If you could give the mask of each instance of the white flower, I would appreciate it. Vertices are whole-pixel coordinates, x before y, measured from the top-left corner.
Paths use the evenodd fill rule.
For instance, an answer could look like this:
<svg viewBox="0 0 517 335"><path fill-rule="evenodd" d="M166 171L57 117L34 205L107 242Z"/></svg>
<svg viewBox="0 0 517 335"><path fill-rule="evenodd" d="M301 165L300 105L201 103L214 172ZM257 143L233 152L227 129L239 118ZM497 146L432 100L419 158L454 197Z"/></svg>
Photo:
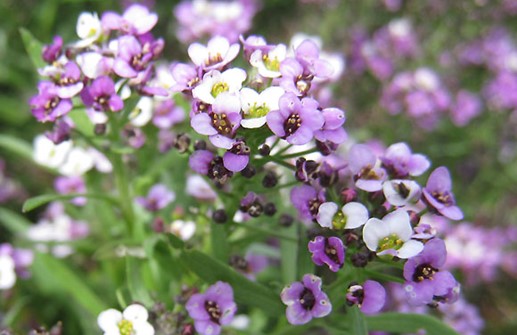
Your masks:
<svg viewBox="0 0 517 335"><path fill-rule="evenodd" d="M332 202L326 202L321 204L318 210L317 221L322 227L340 229L355 229L365 224L369 217L368 211L366 207L360 203L356 202L351 202L344 205L339 212L338 205Z"/></svg>
<svg viewBox="0 0 517 335"><path fill-rule="evenodd" d="M283 88L275 86L271 86L263 91L259 94L255 90L248 88L243 88L240 92L240 99L244 117L241 121L241 125L245 128L258 128L266 123L266 115L272 110L279 110L279 99L285 92Z"/></svg>
<svg viewBox="0 0 517 335"><path fill-rule="evenodd" d="M74 45L79 48L87 47L97 41L101 35L102 31L101 22L98 17L97 13L92 13L84 12L79 16L76 28L77 35L82 39Z"/></svg>
<svg viewBox="0 0 517 335"><path fill-rule="evenodd" d="M113 309L106 310L100 313L97 319L97 323L104 333L104 335L153 335L155 332L151 324L147 321L148 317L148 312L142 305L136 304L131 304L121 313L120 311Z"/></svg>
<svg viewBox="0 0 517 335"><path fill-rule="evenodd" d="M238 54L241 46L237 43L230 45L229 41L225 38L220 36L216 36L209 40L207 46L205 46L199 43L194 43L189 46L188 51L189 56L195 65L201 67L208 69L216 68L220 68L232 61Z"/></svg>
<svg viewBox="0 0 517 335"><path fill-rule="evenodd" d="M196 229L196 227L195 223L191 221L176 220L171 224L170 229L171 233L172 233L177 236L184 241L186 241L190 239L194 234Z"/></svg>
<svg viewBox="0 0 517 335"><path fill-rule="evenodd" d="M188 176L186 184L186 193L189 195L201 200L213 200L217 198L217 194L213 190L209 184L199 175L192 175Z"/></svg>
<svg viewBox="0 0 517 335"><path fill-rule="evenodd" d="M138 127L142 127L146 125L151 119L153 115L153 99L149 97L142 97L138 102L135 107L131 112L129 116L130 122L133 126Z"/></svg>
<svg viewBox="0 0 517 335"><path fill-rule="evenodd" d="M417 88L427 91L433 91L437 89L439 85L439 80L435 72L428 68L418 68L414 74L414 81Z"/></svg>
<svg viewBox="0 0 517 335"><path fill-rule="evenodd" d="M57 145L55 144L49 139L44 135L38 135L34 140L34 146L33 157L36 162L41 165L51 168L57 168L62 165L66 157L70 151L72 147L71 141L64 141Z"/></svg>
<svg viewBox="0 0 517 335"><path fill-rule="evenodd" d="M4 290L9 289L13 287L16 281L15 264L11 256L5 254L0 256L0 290Z"/></svg>
<svg viewBox="0 0 517 335"><path fill-rule="evenodd" d="M283 44L279 44L267 53L265 55L262 50L258 49L253 52L250 57L250 63L252 66L257 68L260 75L267 78L276 78L281 76L280 69L280 63L286 58L287 50L286 46Z"/></svg>
<svg viewBox="0 0 517 335"><path fill-rule="evenodd" d="M110 173L113 169L113 167L111 163L106 156L102 153L95 149L90 147L88 151L91 156L93 160L94 165L97 170L102 173Z"/></svg>
<svg viewBox="0 0 517 335"><path fill-rule="evenodd" d="M421 193L421 189L419 184L414 181L410 180L406 180L395 179L383 182L383 192L387 200L391 205L396 206L404 206L412 202L416 202L420 197Z"/></svg>
<svg viewBox="0 0 517 335"><path fill-rule="evenodd" d="M423 243L411 239L413 232L408 213L403 209L398 209L393 212L388 214L381 220L374 218L369 219L364 226L363 231L363 239L368 249L377 253L377 255L390 255L405 259L415 256L423 250Z"/></svg>
<svg viewBox="0 0 517 335"><path fill-rule="evenodd" d="M114 60L112 57L108 57L104 56L97 52L84 52L76 56L76 61L84 75L89 78L94 79L102 75L108 75L110 72L113 65Z"/></svg>
<svg viewBox="0 0 517 335"><path fill-rule="evenodd" d="M243 81L246 79L246 73L243 69L237 68L233 68L227 70L222 73L220 71L214 70L207 73L203 76L203 80L192 90L193 97L201 100L206 103L211 104L215 103L215 99L221 92L236 93L241 89Z"/></svg>
<svg viewBox="0 0 517 335"><path fill-rule="evenodd" d="M93 168L94 164L93 158L90 153L86 150L82 148L78 147L74 147L68 154L66 161L59 168L60 173L66 176L80 176L88 171Z"/></svg>

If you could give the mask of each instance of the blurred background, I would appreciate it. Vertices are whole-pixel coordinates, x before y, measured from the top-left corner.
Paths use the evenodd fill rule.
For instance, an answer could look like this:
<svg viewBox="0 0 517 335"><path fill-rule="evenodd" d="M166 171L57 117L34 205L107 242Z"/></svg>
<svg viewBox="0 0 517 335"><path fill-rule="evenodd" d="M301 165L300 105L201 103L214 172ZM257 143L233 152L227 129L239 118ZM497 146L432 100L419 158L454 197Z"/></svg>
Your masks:
<svg viewBox="0 0 517 335"><path fill-rule="evenodd" d="M288 43L295 34L301 33L319 38L324 51L334 58L343 70L338 81L319 98L329 104L344 108L347 114L346 129L353 140L383 147L401 141L407 142L415 152L426 154L435 166L446 165L453 176L456 201L465 212L465 222L444 224L451 267L461 281L471 312L470 316L455 320L451 311L449 323L462 322L466 324L464 334L480 334L473 325L484 320L483 334L500 335L517 334L517 219L517 0L429 0L425 1L381 0L344 1L334 0L257 0L251 28L244 35L262 35L271 43ZM46 192L51 188L53 177L30 161L30 157L20 155L20 144L8 141L11 136L32 144L34 136L49 129L46 125L38 124L29 112L28 99L36 93L37 73L26 52L19 30L24 27L45 45L56 35L62 36L65 42L76 39L75 27L78 15L84 11L101 13L107 10L121 11L133 1L25 0L2 0L0 4L0 202L2 207L19 212L24 199ZM51 306L45 305L45 290L22 283L26 301L20 306L3 304L4 318L12 308L22 308L24 312L16 314L19 321L50 326L68 314L66 297ZM186 60L187 40L177 34L180 27L173 11L178 1L142 1L159 14L159 22L153 33L166 41L164 56L167 60ZM11 241L10 230L0 228L1 241ZM28 212L27 220L35 223L41 211Z"/></svg>

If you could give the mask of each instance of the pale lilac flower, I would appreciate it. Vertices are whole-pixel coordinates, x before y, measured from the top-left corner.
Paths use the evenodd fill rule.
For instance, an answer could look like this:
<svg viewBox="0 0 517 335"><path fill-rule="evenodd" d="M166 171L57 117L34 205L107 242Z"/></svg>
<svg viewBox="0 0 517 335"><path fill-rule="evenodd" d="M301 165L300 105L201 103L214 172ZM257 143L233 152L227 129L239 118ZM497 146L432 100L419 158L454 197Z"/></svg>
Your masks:
<svg viewBox="0 0 517 335"><path fill-rule="evenodd" d="M32 97L29 101L32 113L39 122L52 122L70 112L73 106L72 101L68 98L62 99L59 95L59 87L50 82L43 81L38 84L38 95Z"/></svg>
<svg viewBox="0 0 517 335"><path fill-rule="evenodd" d="M354 177L355 185L358 188L368 192L375 192L381 190L384 180L386 180L386 171L380 167L380 162L375 154L368 145L362 144L355 144L350 150L348 154L349 169Z"/></svg>
<svg viewBox="0 0 517 335"><path fill-rule="evenodd" d="M55 82L58 96L62 99L66 99L71 98L75 96L80 93L84 86L83 82L81 80L81 72L79 66L75 62L69 61L61 68L58 68L58 71L54 74L52 76L53 81Z"/></svg>
<svg viewBox="0 0 517 335"><path fill-rule="evenodd" d="M271 111L279 109L279 99L285 92L281 87L275 86L271 86L262 91L260 94L253 89L245 87L240 92L240 97L243 114L243 118L241 121L242 128L258 128L262 126L266 123L266 116Z"/></svg>
<svg viewBox="0 0 517 335"><path fill-rule="evenodd" d="M295 282L283 289L281 293L282 302L287 305L286 316L289 323L293 325L300 325L308 323L313 318L319 318L327 316L332 311L332 306L328 297L321 289L322 282L320 277L310 274L305 274L301 282Z"/></svg>
<svg viewBox="0 0 517 335"><path fill-rule="evenodd" d="M259 35L250 35L245 40L242 35L238 37L242 44L245 58L249 61L251 56L255 51L260 50L264 53L275 48L275 45L269 45L264 37Z"/></svg>
<svg viewBox="0 0 517 335"><path fill-rule="evenodd" d="M150 12L148 8L138 4L134 4L125 10L124 14L121 17L118 13L112 12L105 12L102 16L102 27L106 30L119 30L126 33L137 35L142 35L148 32L156 25L158 18L157 14Z"/></svg>
<svg viewBox="0 0 517 335"><path fill-rule="evenodd" d="M331 271L336 272L343 267L345 258L345 248L343 242L340 238L336 237L330 237L318 236L309 242L308 248L312 255L312 260L316 265L321 266L325 263Z"/></svg>
<svg viewBox="0 0 517 335"><path fill-rule="evenodd" d="M246 73L243 69L237 68L231 68L221 73L217 70L213 70L205 74L202 81L192 90L192 96L208 104L214 104L216 99L221 93L225 92L229 94L238 94L242 87L242 84L246 78Z"/></svg>
<svg viewBox="0 0 517 335"><path fill-rule="evenodd" d="M279 85L287 92L293 93L298 96L307 96L311 88L313 76L309 74L304 74L304 68L296 59L288 57L280 65L281 76L279 79Z"/></svg>
<svg viewBox="0 0 517 335"><path fill-rule="evenodd" d="M411 239L413 231L408 213L403 209L398 209L383 217L383 219L371 218L365 224L363 230L363 239L368 249L376 253L380 256L385 255L389 255L404 259L410 258L420 253L424 247L421 242Z"/></svg>
<svg viewBox="0 0 517 335"><path fill-rule="evenodd" d="M422 305L429 304L433 302L444 302L453 303L455 300L450 301L446 298L450 297L452 292L457 292L451 296L456 298L459 291L459 285L449 271L439 270L444 266L447 254L444 241L440 239L434 238L426 243L421 253L413 257L408 259L404 266L404 277L406 281L404 285L404 289L410 305Z"/></svg>
<svg viewBox="0 0 517 335"><path fill-rule="evenodd" d="M100 76L107 76L111 74L113 65L114 59L113 57L106 56L94 51L90 51L88 52L84 52L76 56L76 61L81 70L85 77L93 79L97 78Z"/></svg>
<svg viewBox="0 0 517 335"><path fill-rule="evenodd" d="M341 109L335 108L326 108L321 111L324 119L324 123L321 129L314 132L314 136L318 141L325 142L329 141L336 144L340 144L347 140L347 136L346 132L343 126L345 119L345 113Z"/></svg>
<svg viewBox="0 0 517 335"><path fill-rule="evenodd" d="M481 113L482 107L481 99L475 94L465 90L458 91L458 93L454 102L451 107L451 117L454 124L461 127L467 125L470 121L472 119Z"/></svg>
<svg viewBox="0 0 517 335"><path fill-rule="evenodd" d="M430 175L425 188L423 190L423 198L431 209L452 220L461 220L463 217L463 213L460 208L456 206L455 198L452 192L451 178L448 169L444 167L438 167Z"/></svg>
<svg viewBox="0 0 517 335"><path fill-rule="evenodd" d="M66 118L63 118L58 120L54 123L53 130L45 133L45 136L50 140L56 145L61 143L70 139L70 133L73 126L70 121L67 121Z"/></svg>
<svg viewBox="0 0 517 335"><path fill-rule="evenodd" d="M513 109L517 108L517 97L513 93L517 88L517 74L506 71L501 71L492 79L487 83L483 90L483 94L487 100L489 105L497 109Z"/></svg>
<svg viewBox="0 0 517 335"><path fill-rule="evenodd" d="M371 280L366 280L362 285L354 284L349 287L347 291L346 298L347 304L352 305L357 305L362 312L366 314L374 314L379 312L384 306L386 299L386 292L383 286L379 283L375 281Z"/></svg>
<svg viewBox="0 0 517 335"><path fill-rule="evenodd" d="M329 62L325 60L320 57L320 48L314 41L310 39L306 39L298 45L295 49L295 58L300 64L303 67L305 75L311 75L318 78L325 79L330 78L334 70Z"/></svg>
<svg viewBox="0 0 517 335"><path fill-rule="evenodd" d="M443 321L450 326L460 334L465 335L477 335L481 334L485 323L478 309L475 305L469 303L463 298L461 298L453 304L438 304L438 310L443 314Z"/></svg>
<svg viewBox="0 0 517 335"><path fill-rule="evenodd" d="M240 114L241 109L239 98L228 93L224 93L219 95L215 101L211 113L200 113L193 116L191 120L191 125L194 130L200 134L209 136L211 143L217 147L227 149L231 149L235 141L234 137L239 126L242 118Z"/></svg>
<svg viewBox="0 0 517 335"><path fill-rule="evenodd" d="M232 146L231 148L227 150L223 157L223 163L224 167L230 171L234 172L238 172L243 170L249 163L250 149L246 144L246 143L238 139Z"/></svg>
<svg viewBox="0 0 517 335"><path fill-rule="evenodd" d="M267 115L267 124L274 134L292 144L301 145L308 143L314 136L314 132L322 127L324 123L324 118L322 114L318 109L318 103L314 100L309 98L305 98L300 101L297 96L292 93L286 93L279 99L279 110L269 112Z"/></svg>
<svg viewBox="0 0 517 335"><path fill-rule="evenodd" d="M82 194L86 193L86 184L81 176L69 176L71 177L60 176L55 179L54 183L54 187L59 194ZM83 197L78 197L71 199L71 203L77 206L84 206L87 202L87 198Z"/></svg>
<svg viewBox="0 0 517 335"><path fill-rule="evenodd" d="M383 166L389 173L391 175L396 178L401 179L411 176L420 176L429 168L430 164L429 160L423 154L413 154L407 143L402 142L389 145L381 159Z"/></svg>
<svg viewBox="0 0 517 335"><path fill-rule="evenodd" d="M175 92L183 92L192 90L196 86L200 80L199 74L195 67L189 64L179 63L173 63L170 68L171 74L176 83L170 88Z"/></svg>
<svg viewBox="0 0 517 335"><path fill-rule="evenodd" d="M208 201L212 201L217 198L217 194L205 180L201 176L197 175L192 175L187 177L186 186L186 193L191 196L195 197L196 199Z"/></svg>
<svg viewBox="0 0 517 335"><path fill-rule="evenodd" d="M114 61L113 70L118 76L125 78L141 78L146 76L145 72L148 70L155 55L153 49L149 43L142 44L136 37L129 35L124 35L118 39L117 56Z"/></svg>
<svg viewBox="0 0 517 335"><path fill-rule="evenodd" d="M207 175L210 168L210 165L215 156L211 151L205 150L196 150L190 155L189 160L189 165L191 169L198 173L203 175Z"/></svg>
<svg viewBox="0 0 517 335"><path fill-rule="evenodd" d="M108 111L117 112L121 110L124 106L122 99L117 95L114 82L109 76L100 76L93 81L90 86L87 86L82 92L81 97L85 105L92 108L96 111Z"/></svg>
<svg viewBox="0 0 517 335"><path fill-rule="evenodd" d="M137 203L149 211L155 212L168 206L175 198L175 193L169 190L166 185L160 184L156 184L150 189L146 197L138 197L135 199Z"/></svg>
<svg viewBox="0 0 517 335"><path fill-rule="evenodd" d="M317 217L319 208L321 204L325 202L325 197L324 190L318 191L313 187L308 185L301 185L292 188L290 194L290 198L293 205L298 211L300 217L304 220L315 220Z"/></svg>
<svg viewBox="0 0 517 335"><path fill-rule="evenodd" d="M161 129L168 129L175 125L184 121L185 117L185 113L182 107L176 105L172 99L158 102L155 107L153 116L152 121L154 125Z"/></svg>
<svg viewBox="0 0 517 335"><path fill-rule="evenodd" d="M195 65L206 70L221 69L230 62L235 59L239 52L240 46L238 43L232 44L226 38L219 36L209 39L207 46L205 46L199 43L194 43L189 46L188 51L189 56Z"/></svg>
<svg viewBox="0 0 517 335"><path fill-rule="evenodd" d="M319 207L316 219L320 226L333 229L354 229L360 227L366 223L369 217L368 209L362 204L358 202L350 202L346 204L339 210L338 205L332 202L324 202Z"/></svg>
<svg viewBox="0 0 517 335"><path fill-rule="evenodd" d="M204 293L197 293L191 296L187 302L186 307L190 317L194 320L194 325L197 332L201 335L216 335L220 334L222 326L227 325L232 321L237 309L233 296L233 290L231 286L224 282L218 281L207 289Z"/></svg>
<svg viewBox="0 0 517 335"><path fill-rule="evenodd" d="M416 203L420 199L421 193L421 189L419 184L414 181L410 180L392 179L394 180L388 180L383 183L383 192L387 202L394 206L404 206L410 203Z"/></svg>
<svg viewBox="0 0 517 335"><path fill-rule="evenodd" d="M155 331L152 325L148 321L148 312L144 306L137 304L132 304L125 308L123 312L113 309L106 310L100 313L97 319L97 323L105 335L154 335Z"/></svg>

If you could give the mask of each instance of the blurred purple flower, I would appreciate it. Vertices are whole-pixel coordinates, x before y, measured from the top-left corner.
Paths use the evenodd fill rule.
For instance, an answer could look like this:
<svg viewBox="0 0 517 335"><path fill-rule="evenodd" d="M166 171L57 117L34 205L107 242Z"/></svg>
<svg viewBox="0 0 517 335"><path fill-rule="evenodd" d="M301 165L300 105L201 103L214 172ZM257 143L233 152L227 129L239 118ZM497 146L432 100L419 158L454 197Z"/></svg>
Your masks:
<svg viewBox="0 0 517 335"><path fill-rule="evenodd" d="M136 202L149 211L155 212L166 207L168 205L175 199L175 193L169 190L165 185L161 184L155 184L149 191L147 197L136 197Z"/></svg>
<svg viewBox="0 0 517 335"><path fill-rule="evenodd" d="M344 264L345 254L345 248L341 239L336 237L331 237L317 236L315 239L309 242L308 247L309 250L312 254L312 260L316 265L321 266L325 263L331 271L335 272L339 271Z"/></svg>

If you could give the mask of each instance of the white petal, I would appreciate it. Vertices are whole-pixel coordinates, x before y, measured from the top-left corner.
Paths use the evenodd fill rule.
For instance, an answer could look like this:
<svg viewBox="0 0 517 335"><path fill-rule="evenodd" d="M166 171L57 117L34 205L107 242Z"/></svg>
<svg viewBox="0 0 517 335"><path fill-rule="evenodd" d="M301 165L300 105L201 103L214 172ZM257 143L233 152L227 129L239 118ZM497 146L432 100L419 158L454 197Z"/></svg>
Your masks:
<svg viewBox="0 0 517 335"><path fill-rule="evenodd" d="M148 123L151 119L153 115L153 99L149 97L142 97L138 102L134 109L129 116L131 124L136 127L142 127Z"/></svg>
<svg viewBox="0 0 517 335"><path fill-rule="evenodd" d="M342 207L342 211L346 218L347 218L346 222L345 229L352 229L357 228L365 224L369 217L368 211L366 207L362 204L357 202L350 202Z"/></svg>
<svg viewBox="0 0 517 335"><path fill-rule="evenodd" d="M410 221L409 215L406 210L402 209L398 209L393 212L386 215L383 219L384 222L388 227L390 234L396 234L402 241L406 241L410 239L413 233L413 230L411 226Z"/></svg>
<svg viewBox="0 0 517 335"><path fill-rule="evenodd" d="M320 226L328 228L332 228L332 221L335 214L337 213L338 209L338 205L332 202L326 202L321 204L318 210L317 218L317 222L321 225Z"/></svg>
<svg viewBox="0 0 517 335"><path fill-rule="evenodd" d="M246 87L241 89L239 93L240 95L241 107L242 109L245 113L249 111L254 105L258 103L259 99L259 92L258 94L255 90Z"/></svg>
<svg viewBox="0 0 517 335"><path fill-rule="evenodd" d="M194 43L189 46L188 50L188 54L194 64L198 66L202 66L205 65L205 61L207 61L209 56L208 51L206 47L199 43Z"/></svg>
<svg viewBox="0 0 517 335"><path fill-rule="evenodd" d="M228 84L228 88L229 88L228 92L230 93L234 93L239 91L242 87L242 83L243 83L247 76L246 71L240 68L232 68L228 70L227 70L221 74L222 80L223 82Z"/></svg>
<svg viewBox="0 0 517 335"><path fill-rule="evenodd" d="M143 306L139 304L133 304L126 307L126 308L123 313L123 317L127 320L133 322L142 321L146 321L148 318L148 313L147 309Z"/></svg>
<svg viewBox="0 0 517 335"><path fill-rule="evenodd" d="M372 251L376 251L378 247L378 243L381 239L390 235L389 227L382 221L376 218L370 218L364 226L363 231L363 239L367 247Z"/></svg>
<svg viewBox="0 0 517 335"><path fill-rule="evenodd" d="M133 324L135 335L154 335L155 333L155 331L151 324L148 322L138 322Z"/></svg>
<svg viewBox="0 0 517 335"><path fill-rule="evenodd" d="M107 332L114 329L118 330L118 326L116 325L123 319L122 314L120 311L113 309L109 309L100 313L97 319L97 323L100 328L105 332Z"/></svg>
<svg viewBox="0 0 517 335"><path fill-rule="evenodd" d="M266 116L263 116L263 117L247 119L242 119L241 122L241 126L245 128L251 129L258 128L262 127L267 121Z"/></svg>
<svg viewBox="0 0 517 335"><path fill-rule="evenodd" d="M262 104L265 103L267 107L268 105L269 110L278 110L279 108L279 100L281 96L285 93L284 89L278 86L271 86L260 93L258 104Z"/></svg>
<svg viewBox="0 0 517 335"><path fill-rule="evenodd" d="M402 247L398 250L397 257L404 259L407 259L413 257L417 255L422 251L424 247L423 243L420 242L415 240L409 240L404 243Z"/></svg>

